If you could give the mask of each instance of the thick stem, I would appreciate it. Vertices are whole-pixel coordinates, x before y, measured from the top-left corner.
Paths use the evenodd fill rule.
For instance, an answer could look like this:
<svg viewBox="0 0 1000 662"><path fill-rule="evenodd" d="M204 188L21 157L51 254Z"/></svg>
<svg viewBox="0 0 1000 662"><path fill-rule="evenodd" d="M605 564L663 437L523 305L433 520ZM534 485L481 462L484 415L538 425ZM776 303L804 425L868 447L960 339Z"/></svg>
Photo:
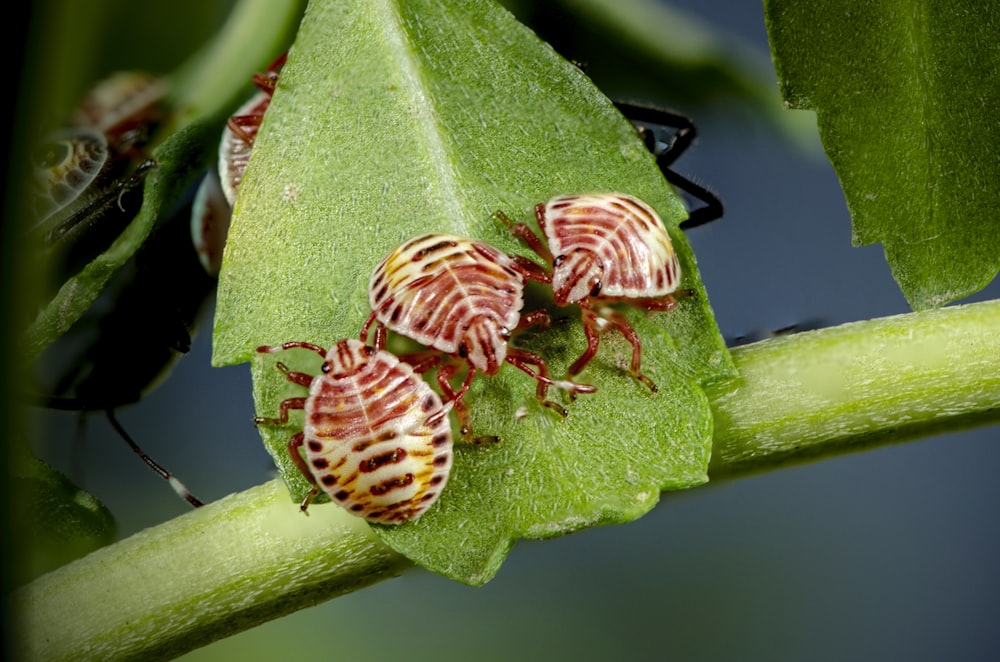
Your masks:
<svg viewBox="0 0 1000 662"><path fill-rule="evenodd" d="M773 339L735 350L732 354L741 377L706 389L716 420L710 478L736 477L777 466L929 435L941 431L1000 421L1000 300L871 320Z"/></svg>
<svg viewBox="0 0 1000 662"><path fill-rule="evenodd" d="M99 551L39 579L11 596L19 642L17 660L168 658L259 623L396 575L410 564L378 540L364 522L330 503L311 507L308 517L298 515L281 483L275 481L209 505ZM736 477L788 463L1000 420L1000 300L857 323L758 343L732 352L742 376L708 389L716 420L714 456L710 470L713 479Z"/></svg>
<svg viewBox="0 0 1000 662"><path fill-rule="evenodd" d="M11 595L17 636L14 660L84 660L168 659L231 634L399 574L410 562L381 543L365 522L333 504L312 506L308 515L300 514L280 479L222 499L102 549L42 577Z"/></svg>

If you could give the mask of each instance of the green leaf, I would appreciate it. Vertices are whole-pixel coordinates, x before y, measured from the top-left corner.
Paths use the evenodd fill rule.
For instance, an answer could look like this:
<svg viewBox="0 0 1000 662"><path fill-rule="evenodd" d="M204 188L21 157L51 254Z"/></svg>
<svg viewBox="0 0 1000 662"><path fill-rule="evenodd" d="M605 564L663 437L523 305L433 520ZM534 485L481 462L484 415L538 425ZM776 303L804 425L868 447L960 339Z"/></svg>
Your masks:
<svg viewBox="0 0 1000 662"><path fill-rule="evenodd" d="M530 255L491 214L498 209L527 222L534 203L569 192L622 191L652 203L669 227L682 263L683 286L696 292L668 314L628 313L644 344L644 369L661 389L656 395L627 375L628 344L609 335L582 380L599 386L599 393L564 403L571 412L566 421L536 403L533 380L512 368L476 381L467 397L477 434L499 434L502 443L458 447L450 481L438 503L416 522L375 529L388 544L430 570L476 585L492 577L515 538L552 536L597 524L628 521L650 510L662 489L679 489L704 483L711 440L711 414L700 385L729 375L732 365L713 320L690 248L676 226L687 214L627 121L575 66L565 61L497 4L465 1L318 0L310 4L257 139L236 205L220 281L214 348L216 365L252 360L258 413L275 416L280 399L305 394L275 369L276 357L255 355L256 345L306 340L327 347L341 338L356 337L369 313L367 287L370 272L387 252L410 237L433 231L481 239L505 250ZM543 355L557 375L585 348L581 324L573 310L560 310L570 321L515 342ZM287 456L288 436L302 426L297 411L288 426L261 426L265 443L297 500L309 489ZM293 350L279 357L291 368L316 374L319 360L311 351ZM530 296L552 298L539 287Z"/></svg>
<svg viewBox="0 0 1000 662"><path fill-rule="evenodd" d="M15 583L19 585L113 542L116 536L116 526L110 511L94 497L74 484L62 474L43 462L15 448L16 459L11 466L12 493L20 496L11 503L11 526L18 536L20 563L12 564Z"/></svg>
<svg viewBox="0 0 1000 662"><path fill-rule="evenodd" d="M806 3L789 0L765 1L770 40L784 98L790 107L816 110L823 143L842 184L853 219L856 246L882 241L890 268L913 309L931 308L971 294L989 284L1000 268L1000 237L995 216L1000 205L1000 159L997 155L1000 133L997 111L1000 103L1000 17L989 0L897 0L890 2L862 3L833 0Z"/></svg>
<svg viewBox="0 0 1000 662"><path fill-rule="evenodd" d="M45 303L27 331L25 341L28 359L32 359L68 330L102 293L113 275L136 251L187 190L214 161L226 116L248 95L248 82L255 71L263 67L287 39L300 11L298 0L283 0L279 3L244 0L235 6L228 22L212 41L169 77L171 115L155 142L162 142L150 155L159 164L145 179L143 205L137 216L109 248L63 284L53 298Z"/></svg>

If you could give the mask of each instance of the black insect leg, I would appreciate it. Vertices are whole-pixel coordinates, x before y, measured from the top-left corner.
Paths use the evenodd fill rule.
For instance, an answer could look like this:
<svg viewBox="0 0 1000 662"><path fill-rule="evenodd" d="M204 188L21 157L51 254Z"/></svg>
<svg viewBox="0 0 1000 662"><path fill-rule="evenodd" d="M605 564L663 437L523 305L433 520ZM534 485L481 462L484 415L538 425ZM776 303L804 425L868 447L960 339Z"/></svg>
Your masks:
<svg viewBox="0 0 1000 662"><path fill-rule="evenodd" d="M697 135L697 129L690 119L682 115L657 108L633 104L616 102L616 106L623 115L635 125L647 148L653 154L664 177L670 184L704 205L689 211L689 218L680 224L681 228L687 230L721 218L724 210L721 200L711 191L674 171L671 166L690 146ZM663 127L675 129L669 136L661 140L656 130Z"/></svg>
<svg viewBox="0 0 1000 662"><path fill-rule="evenodd" d="M168 481L177 494L193 506L199 507L205 504L198 499L174 476L144 452L130 436L118 421L112 409L106 409L105 413L111 425L122 438L145 463L164 479Z"/></svg>

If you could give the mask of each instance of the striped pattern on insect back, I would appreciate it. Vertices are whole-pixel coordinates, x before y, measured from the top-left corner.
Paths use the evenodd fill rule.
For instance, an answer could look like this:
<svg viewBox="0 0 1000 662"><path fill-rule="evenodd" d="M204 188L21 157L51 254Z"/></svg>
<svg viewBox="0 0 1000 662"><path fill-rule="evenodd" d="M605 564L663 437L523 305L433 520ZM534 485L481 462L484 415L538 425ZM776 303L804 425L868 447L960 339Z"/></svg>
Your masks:
<svg viewBox="0 0 1000 662"><path fill-rule="evenodd" d="M305 459L319 486L335 501L354 514L380 523L400 523L417 517L433 504L446 484L452 461L452 440L448 415L451 405L443 405L439 396L406 364L387 351L376 350L352 338L338 343L327 354L323 373L312 381L303 430Z"/></svg>
<svg viewBox="0 0 1000 662"><path fill-rule="evenodd" d="M518 326L523 300L524 281L509 256L484 243L444 234L431 234L415 238L394 250L378 265L371 278L369 290L370 305L378 320L389 329L448 354L464 357L478 370L486 374L495 374L506 359L508 335Z"/></svg>
<svg viewBox="0 0 1000 662"><path fill-rule="evenodd" d="M670 239L660 218L649 205L631 196L614 193L561 196L551 199L544 207L546 238L556 261L553 277L553 289L558 291L562 287L574 290L567 304L580 300L583 287L573 288L572 284L583 278L585 284L591 277L601 282L600 296L636 298L665 296L676 290L680 280L680 267Z"/></svg>

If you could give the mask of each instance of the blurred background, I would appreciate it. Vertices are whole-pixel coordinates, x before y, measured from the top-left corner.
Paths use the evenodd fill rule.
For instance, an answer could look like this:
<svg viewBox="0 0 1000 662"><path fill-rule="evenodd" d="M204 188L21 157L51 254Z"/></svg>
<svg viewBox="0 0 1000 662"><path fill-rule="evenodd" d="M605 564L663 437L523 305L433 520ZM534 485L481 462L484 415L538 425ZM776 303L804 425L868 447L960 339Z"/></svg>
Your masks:
<svg viewBox="0 0 1000 662"><path fill-rule="evenodd" d="M993 660L1000 656L1000 533L995 512L1000 499L998 428L994 426L863 452L663 496L655 511L632 524L593 529L555 540L519 542L496 578L482 588L467 587L420 570L278 620L188 654L183 660L252 660L335 655L340 659L542 659ZM681 29L663 34L663 41L709 52L706 61L681 53L675 71L630 48L588 19L568 30L559 15L577 3L506 3L567 57L579 61L611 98L656 101L695 119L700 139L674 168L717 191L727 207L724 219L688 232L723 335L746 339L789 326L829 326L909 311L878 246L852 248L849 215L836 177L818 145L811 113L781 110L760 3L743 0L669 1ZM276 475L253 425L248 366L211 368L211 305L191 349L159 387L137 404L120 410L117 417L144 449L206 502L261 483ZM120 538L180 514L190 508L132 454L100 414L91 417L82 436L74 413L31 410L37 453L101 500L116 517ZM166 72L224 21L230 2L175 1L138 8L114 1L100 19L120 41L87 64L97 76L120 66ZM996 282L968 301L1000 298ZM147 32L162 19L162 40ZM141 45L133 25L148 24Z"/></svg>

